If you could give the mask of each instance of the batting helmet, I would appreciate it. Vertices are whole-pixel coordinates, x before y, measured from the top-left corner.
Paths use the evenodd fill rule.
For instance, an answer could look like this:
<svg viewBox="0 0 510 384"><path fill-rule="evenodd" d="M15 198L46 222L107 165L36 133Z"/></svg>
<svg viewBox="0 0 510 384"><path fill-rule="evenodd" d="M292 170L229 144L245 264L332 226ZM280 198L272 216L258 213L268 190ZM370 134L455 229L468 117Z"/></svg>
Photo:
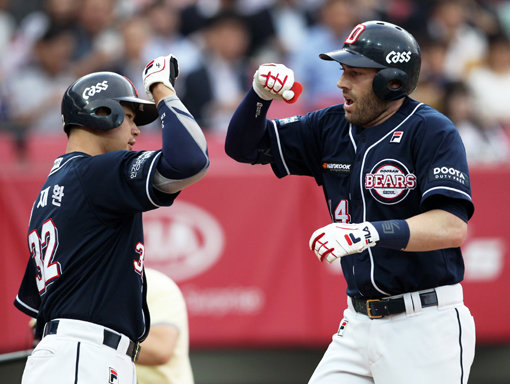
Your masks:
<svg viewBox="0 0 510 384"><path fill-rule="evenodd" d="M320 58L326 60L333 60L351 67L364 68L375 68L380 69L373 80L373 89L375 94L383 100L395 100L403 97L413 92L417 85L421 64L421 55L419 46L413 36L402 28L396 25L381 21L369 21L357 25L345 40L343 48L339 50L320 54ZM397 88L390 88L389 83L396 81L401 85Z"/></svg>
<svg viewBox="0 0 510 384"><path fill-rule="evenodd" d="M125 77L113 72L95 72L82 77L69 86L62 99L61 110L64 129L68 134L70 126L83 126L101 130L109 130L120 126L124 120L124 111L120 103L122 101L132 103L135 108L135 116L134 123L140 126L152 123L158 116L157 108L153 102L139 98L136 89L130 80ZM107 110L107 115L97 113L98 109Z"/></svg>

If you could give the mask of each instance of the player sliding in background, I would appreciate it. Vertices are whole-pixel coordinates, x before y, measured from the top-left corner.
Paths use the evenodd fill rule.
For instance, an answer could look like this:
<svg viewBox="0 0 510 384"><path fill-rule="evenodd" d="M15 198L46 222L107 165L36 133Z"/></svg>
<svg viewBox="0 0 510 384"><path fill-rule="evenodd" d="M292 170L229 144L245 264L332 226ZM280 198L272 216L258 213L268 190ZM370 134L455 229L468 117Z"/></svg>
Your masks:
<svg viewBox="0 0 510 384"><path fill-rule="evenodd" d="M28 359L21 383L136 383L135 365L140 343L149 332L150 321L146 298L142 212L171 205L182 189L201 179L206 173L209 163L205 138L200 128L176 95L173 86L178 73L177 58L170 56L156 58L143 70L143 79L147 94L155 103L140 99L132 83L124 77L110 72L92 73L77 80L65 92L62 102L64 129L68 136L67 152L56 159L47 179L33 205L28 232L29 261L15 303L18 309L37 319L35 337L41 340ZM140 125L149 124L159 117L162 125L162 149L154 151L133 151Z"/></svg>
<svg viewBox="0 0 510 384"><path fill-rule="evenodd" d="M231 119L225 143L226 152L238 162L270 164L276 176L299 175L311 176L324 190L327 204L333 223L314 231L308 244L320 260L330 262L340 258L347 285L347 306L338 331L310 380L314 384L363 383L392 384L467 383L475 347L475 330L473 318L463 302L462 282L464 267L460 247L466 237L467 223L474 210L470 194L469 174L464 148L455 126L443 114L407 96L416 88L421 62L419 46L412 35L395 25L378 21L370 21L356 26L346 40L342 49L320 55L321 59L337 61L344 70L337 84L343 93L344 103L299 116L271 121L265 118L272 99L292 99L294 80L292 70L280 64L261 65L255 75L253 86Z"/></svg>

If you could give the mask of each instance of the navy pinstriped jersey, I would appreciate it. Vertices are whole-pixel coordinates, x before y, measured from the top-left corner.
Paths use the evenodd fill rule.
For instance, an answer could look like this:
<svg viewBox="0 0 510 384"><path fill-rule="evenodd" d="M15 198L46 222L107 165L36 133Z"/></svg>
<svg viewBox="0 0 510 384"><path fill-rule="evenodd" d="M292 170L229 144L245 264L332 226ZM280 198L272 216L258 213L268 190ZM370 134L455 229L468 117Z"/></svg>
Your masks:
<svg viewBox="0 0 510 384"><path fill-rule="evenodd" d="M464 147L456 128L451 121L434 109L407 97L399 111L382 124L365 129L350 124L344 117L343 105L333 106L307 114L274 121L268 131L273 159L271 164L276 175L282 177L289 174L313 176L318 184L322 185L332 219L338 222L357 222L408 218L428 210L438 197L454 199L464 205L468 218L472 216L474 208L471 198L469 174ZM463 278L464 266L460 248L443 249L425 252L404 252L378 247L372 247L362 253L341 258L343 272L348 284L347 292L349 296L375 298L460 282Z"/></svg>
<svg viewBox="0 0 510 384"><path fill-rule="evenodd" d="M177 194L170 195L157 192L151 185L160 151L116 151L94 157L77 151L57 158L49 175L33 205L28 234L28 246L30 257L15 303L16 307L31 316L36 317L38 326L36 333L40 338L43 324L52 319L61 318L81 319L108 327L124 334L133 340L142 340L146 335L151 324L145 298L146 293L143 268L144 250L142 220L142 212L162 206L171 205Z"/></svg>

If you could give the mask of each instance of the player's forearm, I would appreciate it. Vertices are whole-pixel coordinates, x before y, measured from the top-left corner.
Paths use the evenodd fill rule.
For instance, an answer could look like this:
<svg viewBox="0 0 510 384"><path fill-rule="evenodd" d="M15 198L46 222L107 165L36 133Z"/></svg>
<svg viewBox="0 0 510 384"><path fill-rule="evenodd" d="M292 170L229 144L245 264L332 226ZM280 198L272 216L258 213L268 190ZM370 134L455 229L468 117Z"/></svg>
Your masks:
<svg viewBox="0 0 510 384"><path fill-rule="evenodd" d="M405 249L407 251L426 251L439 249L460 247L466 238L467 232L467 223L458 217L450 213L440 209L434 209L410 218L406 220L409 226L410 234L409 241Z"/></svg>
<svg viewBox="0 0 510 384"><path fill-rule="evenodd" d="M157 83L151 87L151 91L156 105L158 105L160 101L168 97L175 96L176 96L176 92L172 89L169 88L162 83Z"/></svg>
<svg viewBox="0 0 510 384"><path fill-rule="evenodd" d="M259 155L259 145L266 133L266 115L271 102L262 99L251 89L234 113L229 124L225 142L225 152L232 158L237 161L247 163L255 163Z"/></svg>
<svg viewBox="0 0 510 384"><path fill-rule="evenodd" d="M315 231L310 238L309 247L321 261L326 260L330 263L340 257L361 252L370 247L379 247L398 250L404 250L410 252L420 252L460 247L466 237L467 223L460 218L451 213L441 209L434 209L405 220L392 220L356 223L352 224L338 223L332 223Z"/></svg>
<svg viewBox="0 0 510 384"><path fill-rule="evenodd" d="M184 179L192 177L198 174L205 174L209 164L206 139L200 127L190 113L176 95L164 99L158 104L158 108L162 122L162 138L163 144L161 161L158 165L158 171L165 177L169 179Z"/></svg>
<svg viewBox="0 0 510 384"><path fill-rule="evenodd" d="M142 342L139 358L138 356L137 364L153 366L151 365L161 365L167 363L172 357L179 335L178 329L170 325L157 325L152 327L147 338Z"/></svg>

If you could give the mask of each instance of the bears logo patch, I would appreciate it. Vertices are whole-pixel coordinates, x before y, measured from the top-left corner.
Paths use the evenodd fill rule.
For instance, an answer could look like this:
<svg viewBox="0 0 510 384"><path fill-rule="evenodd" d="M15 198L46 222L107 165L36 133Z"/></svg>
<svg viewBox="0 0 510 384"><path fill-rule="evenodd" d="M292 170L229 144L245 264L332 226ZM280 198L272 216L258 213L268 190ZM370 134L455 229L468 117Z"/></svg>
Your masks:
<svg viewBox="0 0 510 384"><path fill-rule="evenodd" d="M397 160L391 159L384 159L375 165L369 173L365 174L365 189L369 191L373 198L382 204L391 205L398 203L405 199L411 190L415 189L416 185L416 176L408 170L406 166Z"/></svg>

